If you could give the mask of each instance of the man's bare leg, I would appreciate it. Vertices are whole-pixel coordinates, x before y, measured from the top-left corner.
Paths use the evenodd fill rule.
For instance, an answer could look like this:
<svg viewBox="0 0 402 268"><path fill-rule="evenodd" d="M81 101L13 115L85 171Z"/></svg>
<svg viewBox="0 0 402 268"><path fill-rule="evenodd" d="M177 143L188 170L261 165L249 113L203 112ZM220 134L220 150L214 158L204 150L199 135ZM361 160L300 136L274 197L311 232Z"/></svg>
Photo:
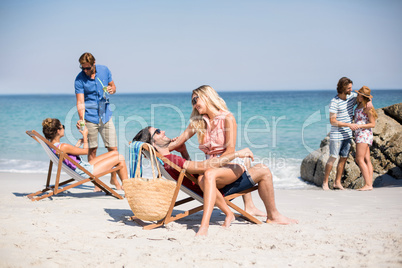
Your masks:
<svg viewBox="0 0 402 268"><path fill-rule="evenodd" d="M291 219L283 215L277 210L275 202L274 190L273 186L272 175L268 167L261 164L259 164L249 169L250 175L254 181L254 182L258 183L258 191L267 211L267 218L266 222L270 223L285 224L283 225L294 223L298 223L298 221L294 219Z"/></svg>
<svg viewBox="0 0 402 268"><path fill-rule="evenodd" d="M248 194L242 195L245 209L244 210L248 213L253 216L257 216L266 217L267 215L267 214L258 209L253 202L252 198L251 193L246 193Z"/></svg>
<svg viewBox="0 0 402 268"><path fill-rule="evenodd" d="M111 184L115 186L117 190L122 190L123 188L119 182L116 175L116 172L112 172L111 174L111 178L110 183ZM107 147L107 148L109 152L112 151L118 151L117 148L118 147Z"/></svg>
<svg viewBox="0 0 402 268"><path fill-rule="evenodd" d="M257 216L266 217L267 215L267 214L259 210L255 205L252 199L251 193L248 193L242 196L244 204L244 210L248 213L253 216ZM247 169L251 168L251 162L249 158L245 158L247 159L244 159L244 163Z"/></svg>
<svg viewBox="0 0 402 268"><path fill-rule="evenodd" d="M96 158L97 148L97 147L93 148L89 148L88 151L88 162L89 162L95 158ZM99 192L102 190L99 187L95 185L94 192Z"/></svg>
<svg viewBox="0 0 402 268"><path fill-rule="evenodd" d="M342 187L341 180L342 176L345 166L347 158L343 157L340 157L337 168L337 172L335 181L333 187L335 189L344 190L343 185Z"/></svg>
<svg viewBox="0 0 402 268"><path fill-rule="evenodd" d="M329 190L329 188L328 183L330 174L333 167L333 165L336 160L337 159L331 156L330 156L326 164L325 168L325 172L324 179L322 185L322 189L325 190Z"/></svg>

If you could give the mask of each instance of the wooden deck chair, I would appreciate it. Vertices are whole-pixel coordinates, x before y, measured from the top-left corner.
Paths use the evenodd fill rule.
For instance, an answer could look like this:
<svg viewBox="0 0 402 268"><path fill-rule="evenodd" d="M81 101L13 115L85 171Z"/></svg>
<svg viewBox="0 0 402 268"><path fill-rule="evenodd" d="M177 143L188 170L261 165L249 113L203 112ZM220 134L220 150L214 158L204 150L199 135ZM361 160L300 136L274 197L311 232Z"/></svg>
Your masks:
<svg viewBox="0 0 402 268"><path fill-rule="evenodd" d="M26 131L27 134L41 144L50 159L46 185L44 189L28 195L28 197L33 201L40 200L60 193L71 188L81 185L87 182L91 182L103 190L106 194L110 194L119 199L124 199L122 197L108 186L102 182L99 178L105 175L118 170L123 167L116 167L101 173L95 176L72 159L64 152L52 144L35 130L30 131ZM78 168L79 168L89 176L89 178L84 178L69 167L62 161L66 159L73 163ZM57 164L57 172L54 186L50 185L53 163ZM61 170L68 174L71 178L67 180L60 182L60 178ZM56 154L51 150L53 149L56 153ZM72 182L75 183L68 184ZM61 186L66 186L62 188Z"/></svg>
<svg viewBox="0 0 402 268"><path fill-rule="evenodd" d="M170 161L170 160L160 154L161 153L156 152L156 156L165 163L177 170L180 174L178 179L176 188L173 196L172 201L166 216L161 220L155 223L146 223L134 216L131 218L143 227L143 229L148 230L158 227L162 226L169 223L183 218L193 214L202 210L203 208L203 198L199 195L182 184L183 180L186 179L190 180L196 183L198 183L197 179L194 176ZM258 224L261 224L262 222L251 215L231 202L231 200L235 198L243 195L258 189L259 187L255 186L241 192L229 195L224 197L227 204L236 211L241 214L236 216L240 216L251 222ZM201 205L181 213L174 215L172 215L174 207L190 202L195 200L201 203ZM175 181L171 176L164 168L162 164L158 162L162 174L165 178L170 180ZM149 160L149 150L148 148L149 144L144 144L142 152ZM180 190L190 196L178 201L176 201Z"/></svg>

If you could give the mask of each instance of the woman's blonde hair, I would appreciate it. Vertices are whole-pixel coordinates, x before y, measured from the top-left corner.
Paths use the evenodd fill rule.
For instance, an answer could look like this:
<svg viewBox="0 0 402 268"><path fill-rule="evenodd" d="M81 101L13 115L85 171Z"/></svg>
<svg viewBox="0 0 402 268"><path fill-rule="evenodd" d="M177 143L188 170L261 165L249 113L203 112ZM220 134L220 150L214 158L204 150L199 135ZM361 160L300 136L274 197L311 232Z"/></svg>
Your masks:
<svg viewBox="0 0 402 268"><path fill-rule="evenodd" d="M364 95L371 96L371 90L367 86L363 86L358 92L362 97L362 103L364 107L367 107L367 103L372 100ZM378 114L376 112L374 108L374 106L373 105L369 112L372 114L375 119L379 118L378 117Z"/></svg>
<svg viewBox="0 0 402 268"><path fill-rule="evenodd" d="M212 87L207 85L203 85L192 91L192 96L195 95L202 99L206 105L208 109L216 108L219 111L229 111L225 102ZM190 118L190 126L196 131L199 143L202 144L206 130L206 123L197 109L193 105L193 109Z"/></svg>

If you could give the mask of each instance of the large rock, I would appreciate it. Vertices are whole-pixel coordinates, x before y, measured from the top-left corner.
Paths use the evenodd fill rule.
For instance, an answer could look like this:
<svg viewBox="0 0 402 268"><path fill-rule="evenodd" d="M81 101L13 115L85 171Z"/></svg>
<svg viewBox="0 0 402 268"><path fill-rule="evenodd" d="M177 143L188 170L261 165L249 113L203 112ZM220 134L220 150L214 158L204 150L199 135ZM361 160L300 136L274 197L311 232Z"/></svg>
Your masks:
<svg viewBox="0 0 402 268"><path fill-rule="evenodd" d="M371 161L373 165L374 173L374 186L379 186L383 184L380 182L387 178L387 184L389 184L389 177L402 180L402 103L394 105L376 110L379 116L376 121L376 125L373 131L373 144L370 149L371 153ZM317 185L321 186L324 178L325 166L329 158L329 135L321 141L320 148L310 154L302 161L301 168L301 178ZM355 189L360 188L365 184L359 168L355 162L356 146L353 140L350 154L345 165L345 171L342 178L342 186ZM333 166L329 179L329 186L332 187L336 174L337 160Z"/></svg>

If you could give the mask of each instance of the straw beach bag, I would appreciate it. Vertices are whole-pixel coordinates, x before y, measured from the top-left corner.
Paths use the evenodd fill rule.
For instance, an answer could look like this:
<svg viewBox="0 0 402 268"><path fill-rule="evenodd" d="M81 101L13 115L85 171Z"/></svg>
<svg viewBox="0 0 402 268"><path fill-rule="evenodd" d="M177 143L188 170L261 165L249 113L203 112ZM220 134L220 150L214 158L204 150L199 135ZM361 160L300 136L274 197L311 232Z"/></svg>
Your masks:
<svg viewBox="0 0 402 268"><path fill-rule="evenodd" d="M146 144L139 142L130 145L130 151L132 145L135 149L134 156L136 160L134 164L135 166L133 173L130 159L130 176L134 173L134 178L131 178L124 181L124 188L126 199L127 199L131 209L136 217L142 220L149 221L155 221L163 219L167 213L173 197L176 186L175 182L162 178L161 174L153 146L147 144L149 149L151 166L152 169L153 179L141 178L140 174L142 165L142 147ZM155 175L155 165L158 172L157 178ZM131 150L130 152L130 157L131 159Z"/></svg>

